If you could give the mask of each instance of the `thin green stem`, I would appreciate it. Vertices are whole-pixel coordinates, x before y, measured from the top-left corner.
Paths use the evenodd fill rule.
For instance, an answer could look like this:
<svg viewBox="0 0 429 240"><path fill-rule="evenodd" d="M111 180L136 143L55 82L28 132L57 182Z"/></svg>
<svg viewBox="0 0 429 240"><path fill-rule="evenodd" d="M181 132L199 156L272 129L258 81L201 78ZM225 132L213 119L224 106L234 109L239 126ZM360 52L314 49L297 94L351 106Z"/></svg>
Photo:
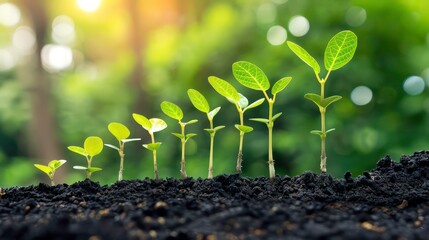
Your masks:
<svg viewBox="0 0 429 240"><path fill-rule="evenodd" d="M153 157L154 173L154 179L158 179L159 178L158 175L157 161L156 156L156 150L151 151L153 152ZM155 144L155 141L154 134L150 132L152 144Z"/></svg>
<svg viewBox="0 0 429 240"><path fill-rule="evenodd" d="M118 176L118 181L124 180L123 179L123 174L124 158L125 154L124 153L124 146L125 144L120 141L119 140L120 147L119 151L120 161L120 166Z"/></svg>
<svg viewBox="0 0 429 240"><path fill-rule="evenodd" d="M275 171L273 155L272 138L272 133L274 124L273 117L273 109L274 101L270 99L268 99L269 107L269 121L267 125L268 129L268 146L269 158L268 162L269 166L269 173L270 179L274 179L275 177Z"/></svg>
<svg viewBox="0 0 429 240"><path fill-rule="evenodd" d="M326 123L325 118L326 108L319 107L319 109L321 116L321 133L322 131L321 140L321 154L320 159L321 157L321 162L320 167L322 172L326 172L327 171L326 166L326 158L327 160L326 153ZM321 83L321 98L323 101L324 97L324 90L326 79L323 79ZM328 73L327 77L329 75L329 71Z"/></svg>
<svg viewBox="0 0 429 240"><path fill-rule="evenodd" d="M181 172L182 179L186 179L187 177L185 166L185 147L186 143L185 130L185 124L184 124L179 121L179 124L181 128L181 133L183 137L181 139L182 150L181 157L181 168L180 172Z"/></svg>
<svg viewBox="0 0 429 240"><path fill-rule="evenodd" d="M212 179L213 177L213 154L214 142L215 132L211 133L210 134L210 149L209 162L208 175L208 179ZM213 124L213 120L208 116L209 123L210 125L210 129L214 130Z"/></svg>
<svg viewBox="0 0 429 240"><path fill-rule="evenodd" d="M243 161L242 157L242 153L244 138L244 132L240 131L240 138L238 154L237 159L236 172L239 174L243 173L242 172L242 161ZM240 121L240 125L244 125L244 114L240 107L239 109L239 107L238 104L236 104L239 114Z"/></svg>
<svg viewBox="0 0 429 240"><path fill-rule="evenodd" d="M91 174L92 174L90 170L89 169L91 168L92 160L92 156L88 158L88 155L87 158L88 165L87 174L87 178L89 179L91 178Z"/></svg>

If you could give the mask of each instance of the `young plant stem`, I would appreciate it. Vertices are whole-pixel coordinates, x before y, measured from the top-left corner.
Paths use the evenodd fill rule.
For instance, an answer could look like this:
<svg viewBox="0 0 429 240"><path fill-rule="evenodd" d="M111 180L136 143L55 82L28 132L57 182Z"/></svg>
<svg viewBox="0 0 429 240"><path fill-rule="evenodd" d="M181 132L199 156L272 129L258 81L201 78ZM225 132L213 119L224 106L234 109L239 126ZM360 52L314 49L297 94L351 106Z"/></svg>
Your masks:
<svg viewBox="0 0 429 240"><path fill-rule="evenodd" d="M156 155L156 149L155 149L151 151L153 152L153 157L154 171L154 179L159 179L158 172L157 164ZM154 135L153 133L150 133L151 137L152 144L155 144L155 140Z"/></svg>
<svg viewBox="0 0 429 240"><path fill-rule="evenodd" d="M244 134L246 134L242 131L240 131L240 137L238 154L237 159L236 172L239 174L243 173L242 172L242 156L243 156L242 152L244 139ZM240 107L236 104L237 109L238 109L240 120L240 125L244 125L244 114Z"/></svg>
<svg viewBox="0 0 429 240"><path fill-rule="evenodd" d="M54 186L55 185L54 181L53 176L50 176L51 184L51 186Z"/></svg>
<svg viewBox="0 0 429 240"><path fill-rule="evenodd" d="M210 134L210 151L209 162L208 175L208 179L212 179L213 177L213 154L214 142L215 132L211 133ZM210 129L214 129L213 126L213 121L209 116Z"/></svg>
<svg viewBox="0 0 429 240"><path fill-rule="evenodd" d="M90 158L87 157L88 164L87 174L87 178L90 179L91 178L91 174L92 174L90 170L89 171L90 167L91 169L92 157L88 157Z"/></svg>
<svg viewBox="0 0 429 240"><path fill-rule="evenodd" d="M185 165L185 148L186 144L185 131L185 124L184 124L181 122L179 122L179 124L181 128L181 133L183 137L181 139L182 148L181 159L181 168L180 172L181 172L182 179L186 179L187 177Z"/></svg>
<svg viewBox="0 0 429 240"><path fill-rule="evenodd" d="M320 169L321 167L321 172L324 173L327 171L326 164L327 157L326 154L326 123L325 118L326 108L323 108L319 107L319 109L321 116L321 133L322 131L321 138L321 157L320 155L321 160ZM329 71L325 79L318 79L320 83L321 87L321 99L324 99L324 95L325 89L324 89L327 77L329 76L330 71Z"/></svg>
<svg viewBox="0 0 429 240"><path fill-rule="evenodd" d="M119 142L120 146L119 152L120 158L120 166L119 170L118 181L124 180L123 179L123 172L124 158L125 154L124 153L124 147L125 143Z"/></svg>
<svg viewBox="0 0 429 240"><path fill-rule="evenodd" d="M268 162L269 166L269 175L270 179L274 179L275 177L275 171L273 155L272 144L272 135L274 123L273 120L273 110L274 100L268 99L269 107L269 122L267 123L268 131L268 146L269 158Z"/></svg>

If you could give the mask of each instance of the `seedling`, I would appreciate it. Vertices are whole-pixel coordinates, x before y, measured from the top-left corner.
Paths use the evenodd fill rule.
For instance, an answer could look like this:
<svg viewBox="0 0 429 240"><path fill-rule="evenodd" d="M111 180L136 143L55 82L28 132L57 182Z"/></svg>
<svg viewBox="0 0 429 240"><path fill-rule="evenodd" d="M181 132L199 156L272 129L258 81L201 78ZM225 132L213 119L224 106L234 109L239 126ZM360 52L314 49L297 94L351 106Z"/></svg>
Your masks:
<svg viewBox="0 0 429 240"><path fill-rule="evenodd" d="M47 174L51 181L51 185L53 186L55 185L54 180L55 171L65 163L68 162L65 160L53 160L49 162L47 166L45 165L38 164L34 164L34 166L43 172Z"/></svg>
<svg viewBox="0 0 429 240"><path fill-rule="evenodd" d="M273 130L274 122L282 113L278 113L273 116L273 106L275 102L277 94L287 87L292 79L291 77L285 77L277 81L273 86L271 90L272 97L269 97L266 91L270 88L270 83L266 75L260 68L253 64L249 62L244 61L240 61L233 64L232 68L234 76L238 81L241 84L251 89L256 90L262 91L263 94L268 103L269 107L268 115L268 119L260 118L254 118L249 120L265 123L268 128L268 147L269 157L268 155L269 173L270 179L275 179L275 171L273 155L272 144L272 134Z"/></svg>
<svg viewBox="0 0 429 240"><path fill-rule="evenodd" d="M84 147L72 146L67 147L71 151L81 155L85 157L87 161L87 167L81 166L73 166L74 169L81 170L85 170L87 173L87 178L90 179L93 172L101 171L103 169L96 167L92 167L92 163L93 157L101 153L103 149L103 142L101 138L96 136L89 136L84 142Z"/></svg>
<svg viewBox="0 0 429 240"><path fill-rule="evenodd" d="M236 172L240 174L242 173L241 167L242 161L242 153L244 137L245 134L254 131L252 127L244 125L244 113L249 109L254 108L260 105L265 101L264 97L254 102L249 105L248 99L237 91L231 84L226 81L216 77L211 76L207 79L216 92L228 99L229 101L235 105L237 110L239 114L240 124L236 124L235 127L240 132L240 136L239 149L237 159Z"/></svg>
<svg viewBox="0 0 429 240"><path fill-rule="evenodd" d="M326 131L325 115L327 107L331 104L341 99L341 96L336 95L325 98L325 90L324 88L327 80L330 75L331 71L336 70L344 66L352 59L357 47L357 36L352 31L347 30L337 33L328 43L324 55L324 64L328 74L323 78L319 77L320 67L317 61L304 49L295 43L288 41L287 43L290 49L303 61L312 68L320 85L320 95L312 93L306 93L304 97L316 104L319 109L321 116L321 130L314 130L310 132L319 135L321 139L321 172L327 172L326 165L326 138L328 133L336 129L333 128Z"/></svg>
<svg viewBox="0 0 429 240"><path fill-rule="evenodd" d="M154 118L148 119L144 116L139 114L133 113L132 115L135 121L140 125L146 130L147 130L151 137L151 143L147 144L143 144L143 148L144 147L149 150L152 151L153 155L154 171L154 178L157 179L159 178L158 173L156 154L157 150L160 146L162 142L156 142L155 140L154 133L157 132L164 130L167 126L167 125L164 120L158 118Z"/></svg>
<svg viewBox="0 0 429 240"><path fill-rule="evenodd" d="M161 110L168 116L178 121L178 123L181 129L181 133L171 133L175 136L178 137L181 141L181 166L180 170L182 178L185 179L187 178L186 170L185 165L185 150L186 142L192 137L198 135L193 133L185 134L185 129L186 125L191 124L198 122L198 120L191 120L187 122L182 122L183 116L183 112L181 108L172 102L164 101L161 104Z"/></svg>
<svg viewBox="0 0 429 240"><path fill-rule="evenodd" d="M129 137L130 133L129 129L124 125L120 123L114 122L113 122L108 125L108 129L111 134L118 140L118 147L111 144L103 144L107 147L117 150L119 154L120 158L120 165L118 177L118 181L124 180L123 179L123 170L125 153L124 150L125 143L134 141L138 141L142 139L141 138L137 138L127 139Z"/></svg>
<svg viewBox="0 0 429 240"><path fill-rule="evenodd" d="M209 160L208 179L212 179L213 177L213 152L214 138L217 131L225 127L226 126L220 126L214 127L213 120L217 113L220 111L221 107L218 107L210 111L210 107L208 102L204 96L198 91L193 89L189 89L187 92L190 100L195 108L204 113L206 113L209 122L210 128L208 129L203 129L208 132L210 136L210 153Z"/></svg>

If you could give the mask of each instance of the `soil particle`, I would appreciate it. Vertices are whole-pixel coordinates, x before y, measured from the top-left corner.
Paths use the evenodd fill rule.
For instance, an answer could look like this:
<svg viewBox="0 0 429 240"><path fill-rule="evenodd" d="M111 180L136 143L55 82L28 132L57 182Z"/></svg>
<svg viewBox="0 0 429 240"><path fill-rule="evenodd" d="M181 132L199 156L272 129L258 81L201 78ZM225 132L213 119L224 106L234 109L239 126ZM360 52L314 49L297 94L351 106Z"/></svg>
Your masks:
<svg viewBox="0 0 429 240"><path fill-rule="evenodd" d="M71 185L63 184L53 187L43 184L32 186L0 189L0 239L203 239L426 239L429 233L429 151L421 151L409 156L402 156L398 163L387 156L380 160L374 169L354 178L347 171L342 179L337 179L325 173L319 174L307 172L295 177L278 176L272 181L264 177L249 179L236 174L218 176L210 180L188 178L184 180L169 178L162 180L127 180L118 182L110 186L102 186L89 180L78 182Z"/></svg>

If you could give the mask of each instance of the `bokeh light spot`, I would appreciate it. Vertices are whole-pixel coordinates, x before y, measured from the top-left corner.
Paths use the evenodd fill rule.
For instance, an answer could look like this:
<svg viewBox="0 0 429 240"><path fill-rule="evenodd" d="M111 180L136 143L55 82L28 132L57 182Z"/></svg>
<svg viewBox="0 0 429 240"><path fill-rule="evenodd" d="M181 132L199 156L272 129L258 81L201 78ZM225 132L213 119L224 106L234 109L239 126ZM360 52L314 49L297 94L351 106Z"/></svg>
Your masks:
<svg viewBox="0 0 429 240"><path fill-rule="evenodd" d="M6 71L11 69L16 66L16 60L11 50L6 48L4 49L0 49L0 71Z"/></svg>
<svg viewBox="0 0 429 240"><path fill-rule="evenodd" d="M257 10L256 14L258 22L264 24L268 23L272 23L276 18L276 8L274 4L269 3L265 3L265 4L260 5Z"/></svg>
<svg viewBox="0 0 429 240"><path fill-rule="evenodd" d="M308 19L303 16L295 16L291 18L288 25L289 30L291 34L297 37L301 37L305 35L309 31L310 25Z"/></svg>
<svg viewBox="0 0 429 240"><path fill-rule="evenodd" d="M73 61L73 57L72 50L68 47L59 45L50 44L46 45L42 48L41 56L43 67L48 71L54 72L59 71L66 69L72 65Z"/></svg>
<svg viewBox="0 0 429 240"><path fill-rule="evenodd" d="M410 77L409 77L404 81L403 88L406 93L413 96L421 94L423 92L425 85L424 79L418 76L412 76Z"/></svg>
<svg viewBox="0 0 429 240"><path fill-rule="evenodd" d="M286 41L287 37L287 32L285 28L279 25L275 25L270 28L267 33L267 39L270 44L276 46L283 44Z"/></svg>
<svg viewBox="0 0 429 240"><path fill-rule="evenodd" d="M351 99L353 103L359 106L362 106L367 104L371 101L373 97L373 93L371 89L365 86L357 86L359 87L354 88L351 93Z"/></svg>
<svg viewBox="0 0 429 240"><path fill-rule="evenodd" d="M15 25L20 21L21 15L20 11L18 7L10 3L2 3L4 4L0 4L0 24L4 25L5 26L10 27Z"/></svg>
<svg viewBox="0 0 429 240"><path fill-rule="evenodd" d="M73 20L69 17L64 15L62 15L57 17L53 20L52 27L52 38L56 43L63 44L69 44L73 42L75 38L75 31L74 24Z"/></svg>
<svg viewBox="0 0 429 240"><path fill-rule="evenodd" d="M34 32L31 28L26 26L22 26L22 27L17 28L14 32L12 36L12 44L15 49L21 54L26 55L34 53L36 41Z"/></svg>
<svg viewBox="0 0 429 240"><path fill-rule="evenodd" d="M355 6L351 6L347 11L345 15L345 20L347 24L353 27L357 27L362 25L366 20L367 18L367 14L365 9L360 7Z"/></svg>
<svg viewBox="0 0 429 240"><path fill-rule="evenodd" d="M101 4L101 0L77 0L78 7L84 11L87 12L93 12L95 11L99 8Z"/></svg>

